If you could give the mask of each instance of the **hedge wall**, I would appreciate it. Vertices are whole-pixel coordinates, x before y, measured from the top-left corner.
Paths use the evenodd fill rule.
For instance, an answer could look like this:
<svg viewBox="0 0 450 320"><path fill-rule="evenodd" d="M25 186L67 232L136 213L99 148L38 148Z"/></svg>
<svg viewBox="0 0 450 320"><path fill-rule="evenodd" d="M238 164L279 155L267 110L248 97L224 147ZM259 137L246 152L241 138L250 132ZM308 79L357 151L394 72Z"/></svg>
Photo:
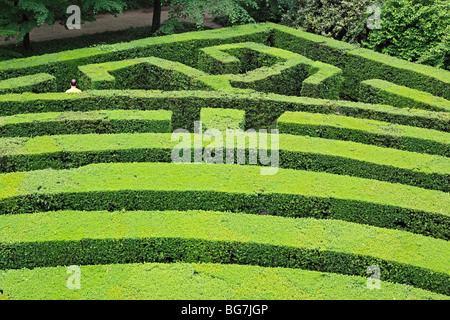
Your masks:
<svg viewBox="0 0 450 320"><path fill-rule="evenodd" d="M254 166L194 164L154 163L110 163L89 165L81 168L55 171L51 169L39 171L9 173L0 175L0 214L13 214L67 209L74 210L214 210L253 213L268 211L276 215L301 217L328 218L403 230L448 240L450 227L449 193L390 183L325 173L279 169L275 176L261 175L260 168Z"/></svg>
<svg viewBox="0 0 450 320"><path fill-rule="evenodd" d="M247 265L203 263L132 263L127 264L88 265L80 267L81 274L89 274L89 278L83 277L81 289L68 291L67 283L55 279L67 277L67 267L48 267L33 269L12 269L3 273L0 279L0 287L3 291L3 295L12 300L107 300L112 299L129 300L207 300L303 300L307 299L316 300L391 300L394 296L396 300L448 300L450 297L413 287L404 290L404 285L382 281L382 290L367 290L367 276L352 276L298 269L282 268L270 268ZM254 311L258 311L262 307L255 307ZM108 277L103 276L107 273Z"/></svg>
<svg viewBox="0 0 450 320"><path fill-rule="evenodd" d="M343 115L377 120L450 132L450 113L428 111L415 109L411 110L381 105L376 105L343 101L335 101L303 97L283 96L274 94L254 93L239 94L235 92L222 92L184 91L166 92L129 90L119 91L111 90L109 91L93 91L72 95L61 93L31 94L31 93L4 95L0 95L0 115L4 116L24 113L74 111L86 111L103 109L106 104L110 110L118 109L155 110L169 110L173 112L173 129L184 128L192 131L194 121L200 120L200 108L217 108L236 109L245 111L247 128L263 128L268 129L275 127L277 119L286 111L304 111L331 114L336 113Z"/></svg>
<svg viewBox="0 0 450 320"><path fill-rule="evenodd" d="M312 59L321 61L338 67L343 70L344 82L341 93L341 97L357 100L359 95L359 85L361 81L372 79L382 79L400 85L427 92L450 100L450 72L428 66L410 62L362 48L340 41L272 23L264 24L274 29L271 41L274 46L295 52Z"/></svg>
<svg viewBox="0 0 450 320"><path fill-rule="evenodd" d="M277 63L286 61L295 54L286 51L256 43L245 42L247 43L234 43L202 48L199 51L199 55L198 68L212 75L232 74L245 73L252 70L266 66L270 67Z"/></svg>
<svg viewBox="0 0 450 320"><path fill-rule="evenodd" d="M19 77L0 81L0 94L14 93L31 92L38 93L56 91L56 78L50 74L44 73L39 73L31 75Z"/></svg>
<svg viewBox="0 0 450 320"><path fill-rule="evenodd" d="M443 98L434 96L431 94L402 86L399 86L383 80L376 79L361 81L361 86L359 100L367 103L384 104L402 108L414 108L448 112L450 111L450 101Z"/></svg>
<svg viewBox="0 0 450 320"><path fill-rule="evenodd" d="M377 265L381 270L382 280L406 284L443 294L449 294L450 280L448 262L450 249L447 241L396 231L364 226L346 222L308 219L287 219L269 216L265 217L228 213L208 212L76 212L67 211L25 215L0 216L0 220L6 228L0 244L0 269L32 268L65 265L85 265L115 263L161 262L191 262L257 265L267 267L285 267L364 276L368 265ZM23 227L20 231L13 230L18 223ZM412 257L410 247L416 248Z"/></svg>
<svg viewBox="0 0 450 320"><path fill-rule="evenodd" d="M261 92L272 92L287 95L301 95L315 98L332 99L338 100L342 79L342 71L337 67L319 62L315 62L300 55L284 50L256 43L247 43L228 44L205 48L201 50L198 67L202 70L217 75L223 74L224 78L230 81L233 87L251 89ZM246 73L245 76L238 73ZM221 79L218 75L215 79Z"/></svg>
<svg viewBox="0 0 450 320"><path fill-rule="evenodd" d="M151 110L147 111L135 110L98 110L100 111L82 112L58 112L36 113L22 114L4 117L0 117L0 137L27 137L62 134L115 133L149 132L168 133L172 132L172 126L171 124L172 112L164 110Z"/></svg>
<svg viewBox="0 0 450 320"><path fill-rule="evenodd" d="M196 69L199 63L200 49L225 43L252 42L270 45L297 53L311 59L320 61L342 69L344 80L340 96L346 98L357 100L359 93L359 83L364 80L379 79L388 81L432 94L450 100L450 72L406 61L364 49L342 42L279 25L271 23L262 24L248 25L160 37L153 37L130 42L91 48L78 49L59 53L0 62L0 80L40 73L48 73L56 78L57 85L56 90L61 91L67 89L70 79L80 77L78 66L90 64L155 56L163 59L181 62Z"/></svg>
<svg viewBox="0 0 450 320"><path fill-rule="evenodd" d="M316 113L296 112L286 112L277 120L277 127L281 133L307 135L314 137L321 137L329 139L345 140L410 151L414 152L434 154L449 157L450 155L450 134L433 130L393 124L379 121L355 118L336 115L329 115Z"/></svg>
<svg viewBox="0 0 450 320"><path fill-rule="evenodd" d="M279 137L279 164L281 168L325 172L405 184L424 188L449 192L450 168L450 158L385 148L351 142L282 134ZM179 141L172 141L172 134L136 134L90 135L86 134L82 136L77 135L27 138L0 139L0 173L36 170L51 168L56 169L69 169L93 163L134 162L172 162L171 153ZM245 151L245 164L250 164L248 140ZM237 163L238 152L242 151L235 143L234 163ZM271 150L270 143L262 146L258 137L258 148ZM202 141L202 155L210 142ZM206 118L202 128L204 133L210 122ZM224 163L226 163L226 150L222 149ZM191 148L195 148L193 135L191 137ZM224 133L223 146L226 146L226 137ZM191 161L194 162L194 153L191 151ZM211 128L225 129L215 125ZM256 165L262 165L260 161Z"/></svg>
<svg viewBox="0 0 450 320"><path fill-rule="evenodd" d="M187 90L195 88L194 80L199 77L208 75L181 63L153 57L148 58L142 58L97 64L86 65L78 67L82 74L80 81L80 88L85 89L129 89L160 90L170 91L175 90Z"/></svg>

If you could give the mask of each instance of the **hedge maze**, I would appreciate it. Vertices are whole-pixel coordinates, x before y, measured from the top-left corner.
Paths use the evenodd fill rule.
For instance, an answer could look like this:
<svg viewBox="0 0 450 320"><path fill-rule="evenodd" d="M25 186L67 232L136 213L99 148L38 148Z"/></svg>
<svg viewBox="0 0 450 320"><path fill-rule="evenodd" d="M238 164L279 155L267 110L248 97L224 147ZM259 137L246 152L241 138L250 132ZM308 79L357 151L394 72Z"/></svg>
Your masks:
<svg viewBox="0 0 450 320"><path fill-rule="evenodd" d="M0 298L9 299L449 299L450 295L450 72L411 63L344 43L271 23L265 23L143 39L129 42L0 62ZM188 163L174 163L173 154L181 140L172 137L177 130L184 132ZM81 288L67 288L67 267L80 266ZM224 145L218 147L206 133L214 129L225 136L226 146L232 146L231 161ZM270 166L261 155L280 156L276 174L264 175L261 169ZM381 289L369 289L369 266L380 268ZM77 78L82 93L65 93L71 78ZM197 158L209 150L213 163ZM234 138L225 135L231 130L242 130ZM196 132L198 120L203 124L203 133ZM252 142L251 130L255 130L255 146ZM259 161L252 161L252 155L260 155ZM244 144L237 141L243 132Z"/></svg>

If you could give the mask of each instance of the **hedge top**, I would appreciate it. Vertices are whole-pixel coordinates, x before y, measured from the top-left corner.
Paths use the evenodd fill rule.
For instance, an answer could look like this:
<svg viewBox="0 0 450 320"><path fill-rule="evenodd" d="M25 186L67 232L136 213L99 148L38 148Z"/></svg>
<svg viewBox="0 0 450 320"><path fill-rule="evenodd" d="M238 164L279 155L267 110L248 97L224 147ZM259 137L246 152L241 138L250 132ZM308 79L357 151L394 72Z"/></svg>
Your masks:
<svg viewBox="0 0 450 320"><path fill-rule="evenodd" d="M356 118L331 114L300 112L291 112L287 111L278 119L278 123L281 123L306 126L328 126L334 128L363 131L372 134L393 136L394 137L405 137L424 140L428 140L443 144L449 148L450 144L450 133L434 130L395 124L369 119L360 119Z"/></svg>
<svg viewBox="0 0 450 320"><path fill-rule="evenodd" d="M320 172L312 172L288 169L279 169L276 175L266 176L260 174L260 168L254 166L201 164L147 163L110 163L106 164L94 164L79 168L67 170L54 170L50 169L28 172L0 174L0 200L36 194L55 194L77 192L90 192L132 190L189 191L206 191L245 194L256 194L254 193L301 195L307 197L317 197L352 200L404 208L446 216L450 216L450 193L419 188L412 186Z"/></svg>
<svg viewBox="0 0 450 320"><path fill-rule="evenodd" d="M99 120L103 119L116 120L139 120L143 121L148 120L170 120L173 112L166 110L96 110L98 111L80 112L50 112L34 113L11 115L13 116L0 117L0 127L8 125L23 124L41 122L57 122L62 121L77 120L81 121L86 120Z"/></svg>
<svg viewBox="0 0 450 320"><path fill-rule="evenodd" d="M426 92L421 91L403 86L396 85L387 81L378 79L372 79L363 81L362 80L362 84L373 87L374 88L380 90L393 96L399 96L410 101L404 104L411 107L411 102L418 103L424 108L432 110L450 112L450 101L441 97L438 97Z"/></svg>
<svg viewBox="0 0 450 320"><path fill-rule="evenodd" d="M383 290L367 290L367 277L345 275L332 273L279 267L273 268L248 265L208 263L130 263L128 264L112 264L80 266L81 274L89 274L89 279L83 278L84 285L78 290L68 290L65 282L56 280L58 276L65 277L67 273L67 267L50 267L31 269L9 270L2 274L0 285L9 299L34 300L107 300L111 299L130 300L276 300L358 300L363 299L378 300L449 300L450 297L414 287L407 288L402 284L383 281ZM28 290L31 286L35 290Z"/></svg>
<svg viewBox="0 0 450 320"><path fill-rule="evenodd" d="M31 85L45 81L51 80L55 79L55 77L49 74L45 73L37 73L39 74L35 74L21 77L4 80L0 81L0 90L13 89Z"/></svg>
<svg viewBox="0 0 450 320"><path fill-rule="evenodd" d="M450 242L403 231L386 229L342 221L306 218L292 219L281 217L205 211L138 211L112 212L98 211L92 212L70 211L57 211L32 214L12 215L0 215L1 229L1 243L19 243L53 241L78 241L82 239L153 238L163 237L168 238L193 238L213 241L252 242L273 245L295 247L321 251L327 250L371 257L415 266L443 273L450 274Z"/></svg>
<svg viewBox="0 0 450 320"><path fill-rule="evenodd" d="M279 134L279 152L293 152L317 154L346 158L380 165L426 173L436 173L444 175L450 175L450 158L441 156L407 151L370 145L349 141L336 140L305 136ZM48 154L54 152L90 152L112 150L155 149L171 151L179 142L171 140L172 133L125 133L123 134L96 134L43 136L31 138L25 138L21 137L0 139L0 156L18 156ZM221 115L230 117L229 123L240 123L239 114L226 113ZM270 133L268 139L268 145L259 145L261 149L270 149ZM194 149L194 135L191 133L191 145ZM203 140L202 147L206 147L211 143ZM206 112L202 108L202 112L206 117ZM250 141L246 140L246 149ZM212 118L216 113L210 113ZM226 136L223 144L226 145ZM209 120L206 119L205 127Z"/></svg>
<svg viewBox="0 0 450 320"><path fill-rule="evenodd" d="M217 91L174 91L164 92L156 90L94 90L77 94L53 93L45 93L39 94L29 93L0 95L0 116L24 113L42 112L44 107L46 112L53 111L66 111L69 105L72 111L81 111L96 110L101 108L100 101L107 102L111 109L123 108L131 109L135 108L146 109L167 109L167 106L161 107L155 101L169 102L173 100L178 110L184 106L176 101L180 100L187 100L196 99L208 102L208 107L213 107L213 102L220 102L222 109L225 103L229 104L233 103L229 108L241 108L247 104L251 106L265 104L264 109L260 107L260 111L265 110L270 111L274 110L278 113L277 117L287 110L299 110L312 112L331 113L339 112L346 114L404 124L415 125L415 121L419 120L418 126L425 127L438 127L439 130L450 131L450 113L429 111L418 109L396 108L391 106L347 101L317 99L306 97L287 96L269 93L251 92L244 90L237 89L233 92ZM238 90L247 94L239 94ZM152 106L148 107L142 106L143 104Z"/></svg>

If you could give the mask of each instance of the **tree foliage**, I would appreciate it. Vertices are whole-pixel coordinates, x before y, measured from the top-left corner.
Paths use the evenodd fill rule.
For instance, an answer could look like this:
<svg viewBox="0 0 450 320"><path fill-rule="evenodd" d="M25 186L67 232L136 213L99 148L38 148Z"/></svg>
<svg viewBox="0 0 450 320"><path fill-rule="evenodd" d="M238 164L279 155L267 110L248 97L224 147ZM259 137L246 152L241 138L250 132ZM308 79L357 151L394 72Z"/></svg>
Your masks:
<svg viewBox="0 0 450 320"><path fill-rule="evenodd" d="M366 38L370 30L366 27L366 23L368 15L366 12L369 6L380 1L368 0L354 0L350 1L334 0L302 0L299 5L298 8L283 15L282 23L292 27L301 27L306 31L341 40L353 43L357 43Z"/></svg>
<svg viewBox="0 0 450 320"><path fill-rule="evenodd" d="M94 14L103 13L121 13L126 6L125 2L121 0L0 0L0 36L4 37L8 40L15 37L16 43L24 39L29 42L29 34L34 28L39 27L44 24L53 25L58 20L63 20L64 24L67 17L66 9L71 5L78 5L81 9L81 19L90 19ZM25 46L29 44L24 42Z"/></svg>
<svg viewBox="0 0 450 320"><path fill-rule="evenodd" d="M381 17L381 29L372 31L369 36L366 44L368 48L378 51L382 53L396 56L409 61L425 63L438 67L450 69L450 30L449 26L450 20L450 2L447 0L386 0L383 5Z"/></svg>
<svg viewBox="0 0 450 320"><path fill-rule="evenodd" d="M248 12L246 8L258 8L257 0L193 0L189 1L175 0L162 0L162 5L169 5L169 19L164 23L163 27L159 30L158 34L169 34L174 32L174 30L179 24L180 19L186 19L195 23L198 29L204 29L205 15L209 14L215 17L218 16L225 17L233 24L239 24L254 23L255 21Z"/></svg>

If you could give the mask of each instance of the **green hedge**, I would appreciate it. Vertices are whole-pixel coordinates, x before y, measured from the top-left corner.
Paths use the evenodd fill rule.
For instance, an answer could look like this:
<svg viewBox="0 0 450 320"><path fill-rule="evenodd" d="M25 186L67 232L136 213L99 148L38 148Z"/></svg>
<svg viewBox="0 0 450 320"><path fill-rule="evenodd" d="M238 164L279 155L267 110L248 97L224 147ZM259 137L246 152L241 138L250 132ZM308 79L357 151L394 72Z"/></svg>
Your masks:
<svg viewBox="0 0 450 320"><path fill-rule="evenodd" d="M13 269L73 265L84 265L118 263L167 262L191 262L257 265L267 267L285 267L363 276L367 276L367 266L376 265L380 268L381 280L401 283L443 294L450 295L450 273L448 263L450 249L449 242L399 231L365 226L346 222L309 219L287 219L280 217L249 215L215 212L93 212L65 212L49 212L30 215L9 215L0 217L1 225L5 227L0 244L0 269Z"/></svg>
<svg viewBox="0 0 450 320"><path fill-rule="evenodd" d="M0 94L14 93L31 92L38 93L56 91L56 78L50 74L44 73L40 73L32 75L19 77L0 81Z"/></svg>
<svg viewBox="0 0 450 320"><path fill-rule="evenodd" d="M434 130L411 127L372 120L354 118L336 115L329 115L316 113L296 112L286 112L277 120L277 127L281 133L307 135L314 137L321 137L329 139L345 140L410 151L414 152L434 154L449 157L450 155L450 134Z"/></svg>
<svg viewBox="0 0 450 320"><path fill-rule="evenodd" d="M256 43L248 43L239 43L227 44L203 48L199 50L199 57L198 68L212 75L232 74L245 73L252 70L266 66L266 67L270 67L277 63L285 61L288 57L284 57L286 54L292 56L292 53Z"/></svg>
<svg viewBox="0 0 450 320"><path fill-rule="evenodd" d="M383 80L376 79L361 81L361 86L359 100L367 103L386 104L402 108L415 108L449 112L450 110L450 101L443 98L434 96L431 94L402 86L399 86Z"/></svg>
<svg viewBox="0 0 450 320"><path fill-rule="evenodd" d="M273 28L273 35L271 39L274 46L300 54L312 59L333 65L343 70L344 82L341 93L342 97L357 100L359 95L359 83L364 80L375 79L382 79L393 83L433 94L450 100L450 72L445 70L410 62L366 49L360 48L354 45L280 25L269 23L263 24Z"/></svg>
<svg viewBox="0 0 450 320"><path fill-rule="evenodd" d="M348 116L371 119L450 132L450 114L415 109L411 110L387 106L341 101L315 99L304 97L283 96L274 94L254 93L238 94L234 92L222 92L184 91L166 92L133 90L121 91L109 90L111 91L93 91L76 94L55 93L37 94L26 93L19 95L0 95L0 116L28 113L72 111L86 111L103 109L105 105L110 109L169 110L173 112L173 129L184 128L192 131L194 121L200 120L200 108L222 108L243 110L246 114L246 127L254 129L275 127L276 121L285 111L303 111L323 113L337 113Z"/></svg>
<svg viewBox="0 0 450 320"><path fill-rule="evenodd" d="M340 92L342 88L343 77L342 76L342 70L338 68L327 65L320 62L315 62L312 66L312 70L309 77L303 81L301 92L302 97L303 96L324 99L331 99L338 100L340 96Z"/></svg>
<svg viewBox="0 0 450 320"><path fill-rule="evenodd" d="M56 77L58 91L65 90L72 78L80 76L78 66L90 64L154 56L168 60L181 62L194 68L198 66L200 48L228 43L247 42L253 42L271 45L303 55L310 59L317 60L343 69L344 84L342 88L342 96L357 100L359 92L359 83L364 80L373 79L381 79L422 91L428 92L450 100L450 72L435 68L409 62L361 48L342 42L272 23L263 23L212 30L186 33L161 37L154 37L99 47L78 49L58 53L0 62L0 80L40 73L48 73L51 69L51 75Z"/></svg>
<svg viewBox="0 0 450 320"><path fill-rule="evenodd" d="M239 27L216 30L210 30L171 35L162 37L151 37L124 43L110 44L97 47L77 49L63 52L0 62L0 80L8 79L21 76L51 71L51 75L57 78L57 91L65 91L71 79L81 76L78 67L84 65L148 57L153 56L168 60L181 62L192 67L196 67L198 60L198 49L208 46L237 42L251 42L266 43L270 33L270 27L262 25L245 25Z"/></svg>
<svg viewBox="0 0 450 320"><path fill-rule="evenodd" d="M172 114L170 111L162 110L149 111L131 110L98 110L100 111L82 112L59 112L37 113L22 114L4 117L0 117L0 137L29 137L46 135L67 134L110 133L156 132L161 133L168 133L172 132L171 120Z"/></svg>
<svg viewBox="0 0 450 320"><path fill-rule="evenodd" d="M319 62L315 62L300 55L284 50L256 43L245 42L247 43L228 44L200 49L202 53L199 57L199 68L214 75L222 75L235 87L255 90L261 92L272 92L287 95L301 95L315 98L332 99L338 100L342 79L342 71L337 67ZM220 79L220 76L216 76L215 79Z"/></svg>
<svg viewBox="0 0 450 320"><path fill-rule="evenodd" d="M217 129L224 132L228 129L236 130L237 129L245 130L245 111L238 110L232 109L210 108L202 108L200 115L200 121L202 122L203 130L212 129Z"/></svg>
<svg viewBox="0 0 450 320"><path fill-rule="evenodd" d="M409 286L407 291L404 285L381 281L382 290L367 290L367 276L360 277L290 268L273 268L245 265L198 263L144 263L142 264L116 264L80 266L82 280L80 289L68 290L66 281L60 281L60 278L67 278L67 267L51 267L31 269L9 270L0 275L0 288L4 291L0 299L19 300L107 300L111 299L122 300L235 300L390 300L449 300L449 297ZM260 312L257 306L254 311Z"/></svg>
<svg viewBox="0 0 450 320"><path fill-rule="evenodd" d="M91 89L95 89L99 90L104 89L128 89L163 90L167 91L178 90L187 90L195 88L194 80L199 77L206 76L207 74L180 63L154 57L142 58L97 64L86 65L78 67L82 74L80 78L80 88L84 90Z"/></svg>
<svg viewBox="0 0 450 320"><path fill-rule="evenodd" d="M415 153L394 149L390 149L350 142L283 134L279 138L279 164L281 168L325 172L405 184L425 188L449 192L450 166L450 158L432 155ZM171 153L179 141L171 141L172 134L136 134L92 135L80 135L41 137L30 139L17 138L0 139L0 173L36 170L51 168L56 169L69 169L93 163L132 162L172 162ZM245 151L245 164L250 164L248 140ZM242 150L236 146L233 163L237 163L238 150ZM205 140L202 144L203 153L210 142ZM266 145L260 145L262 149L270 149L270 142ZM223 163L226 163L226 150L223 149ZM193 138L191 135L191 147L195 147ZM194 162L194 153L191 151L191 161ZM225 134L223 146L227 146ZM207 127L202 129L204 133ZM256 165L262 165L260 161Z"/></svg>
<svg viewBox="0 0 450 320"><path fill-rule="evenodd" d="M444 192L391 183L325 173L279 169L275 175L262 175L260 167L232 165L154 163L111 163L107 164L95 164L68 170L48 170L0 174L0 214L14 214L66 209L77 210L186 210L195 209L258 213L266 211L285 216L325 218L343 220L389 228L400 229L448 240L450 227L449 194Z"/></svg>

